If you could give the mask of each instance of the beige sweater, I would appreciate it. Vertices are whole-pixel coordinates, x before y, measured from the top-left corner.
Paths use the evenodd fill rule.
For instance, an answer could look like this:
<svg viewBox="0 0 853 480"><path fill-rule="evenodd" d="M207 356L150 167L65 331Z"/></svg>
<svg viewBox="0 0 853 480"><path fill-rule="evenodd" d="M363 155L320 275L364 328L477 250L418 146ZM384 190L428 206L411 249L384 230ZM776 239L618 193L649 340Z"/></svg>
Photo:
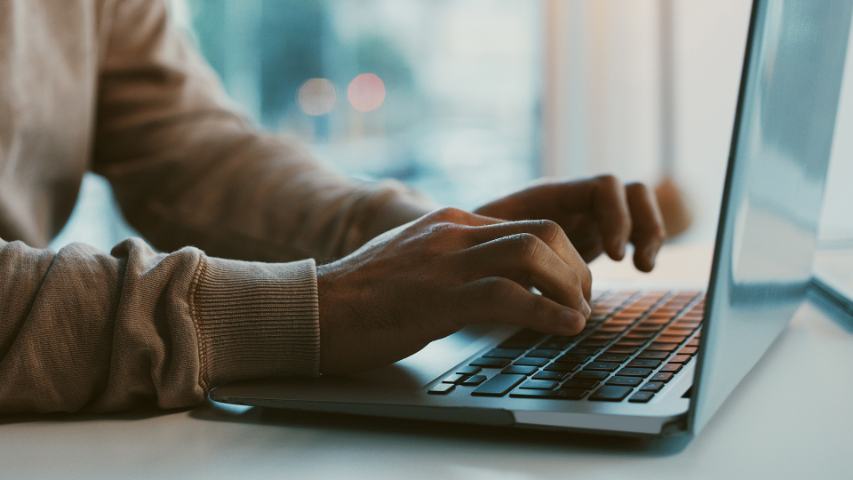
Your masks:
<svg viewBox="0 0 853 480"><path fill-rule="evenodd" d="M161 0L0 0L0 413L67 411L115 411L146 404L168 408L189 406L202 401L211 384L257 377L318 374L319 333L315 259L331 259L354 249L375 232L377 219L401 217L414 200L398 185L359 186L324 169L294 144L259 134L230 107L213 74L172 24ZM91 169L110 179L127 219L158 249L176 253L158 254L140 240L126 240L108 254L77 244L55 253L44 248L70 216L84 171Z"/></svg>

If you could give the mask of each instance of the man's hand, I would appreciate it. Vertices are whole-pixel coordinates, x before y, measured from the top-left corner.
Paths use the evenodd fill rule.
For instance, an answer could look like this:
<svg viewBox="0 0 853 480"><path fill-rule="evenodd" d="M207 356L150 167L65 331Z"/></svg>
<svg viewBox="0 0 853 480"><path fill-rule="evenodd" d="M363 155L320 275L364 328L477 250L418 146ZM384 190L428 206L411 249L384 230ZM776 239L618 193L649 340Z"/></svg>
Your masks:
<svg viewBox="0 0 853 480"><path fill-rule="evenodd" d="M503 221L454 209L441 209L380 235L350 255L318 269L321 343L321 372L326 373L344 373L388 364L414 353L431 341L448 335L466 325L483 323L512 324L558 335L574 335L581 331L590 313L591 276L586 264L558 224L548 220ZM532 294L530 287L536 287L543 295Z"/></svg>
<svg viewBox="0 0 853 480"><path fill-rule="evenodd" d="M586 263L605 251L613 259L622 260L628 241L635 246L634 262L638 269L650 272L664 237L663 223L653 194L642 184L623 185L611 175L587 180L538 185L487 204L472 213L454 209L437 210L376 237L350 255L318 268L322 373L345 373L389 364L418 351L431 341L446 336L466 325L479 323L512 324L558 335L575 335L582 329L590 313L591 276ZM539 290L543 295L531 293L531 286Z"/></svg>
<svg viewBox="0 0 853 480"><path fill-rule="evenodd" d="M561 226L587 263L605 252L614 260L621 260L625 255L626 244L630 241L634 246L634 263L639 270L647 272L653 269L656 257L665 236L662 218L654 195L645 185L638 183L623 185L614 176L607 175L585 180L540 184L489 203L474 211L479 214L509 220L517 220L535 218L550 219Z"/></svg>

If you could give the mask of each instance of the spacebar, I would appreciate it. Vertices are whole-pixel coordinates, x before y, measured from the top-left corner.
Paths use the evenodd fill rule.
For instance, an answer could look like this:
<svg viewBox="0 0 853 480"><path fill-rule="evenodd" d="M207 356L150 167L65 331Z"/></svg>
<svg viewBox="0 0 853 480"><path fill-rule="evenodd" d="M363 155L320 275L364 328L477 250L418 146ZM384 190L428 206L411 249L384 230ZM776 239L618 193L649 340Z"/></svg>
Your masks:
<svg viewBox="0 0 853 480"><path fill-rule="evenodd" d="M481 396L503 396L527 377L523 375L507 374L498 374L493 377L471 393L472 395Z"/></svg>

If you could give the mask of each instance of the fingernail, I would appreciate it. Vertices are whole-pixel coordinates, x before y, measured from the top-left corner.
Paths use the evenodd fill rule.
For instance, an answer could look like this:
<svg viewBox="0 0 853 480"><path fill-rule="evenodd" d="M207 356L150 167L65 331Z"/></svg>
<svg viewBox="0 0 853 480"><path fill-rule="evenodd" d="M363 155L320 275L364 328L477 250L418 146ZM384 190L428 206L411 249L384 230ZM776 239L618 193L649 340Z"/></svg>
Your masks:
<svg viewBox="0 0 853 480"><path fill-rule="evenodd" d="M624 258L626 246L623 241L617 240L613 240L611 247L611 251L615 252L616 259L620 259Z"/></svg>
<svg viewBox="0 0 853 480"><path fill-rule="evenodd" d="M657 253L658 251L656 248L652 247L648 247L646 250L646 257L649 263L649 266L653 268L655 266Z"/></svg>
<svg viewBox="0 0 853 480"><path fill-rule="evenodd" d="M582 303L582 312L585 318L589 318L590 317L592 312L591 308L589 304L585 299Z"/></svg>

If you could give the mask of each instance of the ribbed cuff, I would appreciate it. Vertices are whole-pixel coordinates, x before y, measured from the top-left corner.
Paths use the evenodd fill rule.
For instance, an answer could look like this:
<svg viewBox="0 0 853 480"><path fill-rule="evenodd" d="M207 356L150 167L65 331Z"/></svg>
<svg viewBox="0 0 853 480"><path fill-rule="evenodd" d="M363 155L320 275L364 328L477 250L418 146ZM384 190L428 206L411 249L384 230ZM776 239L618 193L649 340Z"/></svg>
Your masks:
<svg viewBox="0 0 853 480"><path fill-rule="evenodd" d="M288 263L262 263L206 258L198 270L192 300L194 317L197 325L199 338L202 387L207 388L216 385L241 380L292 375L318 375L320 345L318 293L315 261L311 260Z"/></svg>

